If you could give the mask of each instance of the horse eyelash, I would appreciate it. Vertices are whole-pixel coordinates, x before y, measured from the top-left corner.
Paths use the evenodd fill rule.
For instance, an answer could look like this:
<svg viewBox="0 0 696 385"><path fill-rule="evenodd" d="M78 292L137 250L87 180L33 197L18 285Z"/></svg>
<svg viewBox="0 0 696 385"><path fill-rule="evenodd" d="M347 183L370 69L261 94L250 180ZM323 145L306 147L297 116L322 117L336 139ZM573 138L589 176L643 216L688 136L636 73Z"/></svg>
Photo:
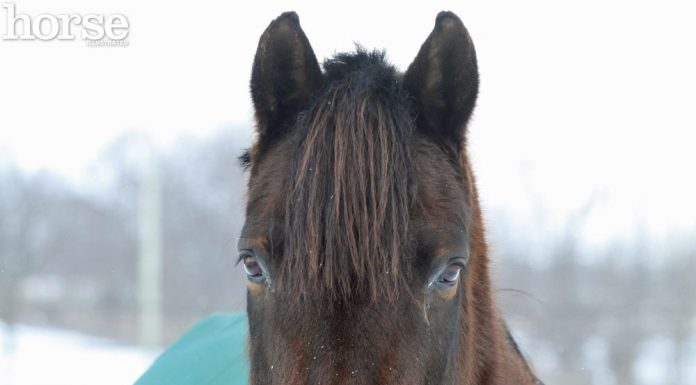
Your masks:
<svg viewBox="0 0 696 385"><path fill-rule="evenodd" d="M243 260L246 255L247 257L247 252L250 250L243 250L241 251L240 251L236 261L234 265L235 267L239 265Z"/></svg>
<svg viewBox="0 0 696 385"><path fill-rule="evenodd" d="M251 153L249 149L245 149L242 153L238 158L238 160L240 164L244 171L246 171L250 168L252 161L251 157Z"/></svg>

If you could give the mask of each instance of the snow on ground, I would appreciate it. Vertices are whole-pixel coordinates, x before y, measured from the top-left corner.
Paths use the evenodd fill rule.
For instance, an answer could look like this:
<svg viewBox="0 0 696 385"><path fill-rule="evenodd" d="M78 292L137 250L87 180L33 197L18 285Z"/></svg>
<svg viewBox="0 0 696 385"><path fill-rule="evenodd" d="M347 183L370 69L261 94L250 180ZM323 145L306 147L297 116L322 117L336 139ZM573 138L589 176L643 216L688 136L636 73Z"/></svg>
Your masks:
<svg viewBox="0 0 696 385"><path fill-rule="evenodd" d="M15 327L13 338L6 325L0 322L0 385L132 385L154 360L159 352L130 346L121 345L106 339L91 337L70 331L21 325Z"/></svg>
<svg viewBox="0 0 696 385"><path fill-rule="evenodd" d="M14 337L10 336L8 328L0 321L0 385L131 385L147 369L160 352L118 344L107 339L93 337L66 330L18 325L14 331ZM634 369L639 385L652 385L670 383L696 384L696 336L684 342L684 363L674 366L673 347L671 342L657 335L646 339ZM616 384L606 361L606 343L595 338L589 340L586 348L587 360L593 373L595 384ZM529 354L541 373L553 373L558 363L553 357L552 350L539 347ZM529 345L523 335L515 335L524 347Z"/></svg>

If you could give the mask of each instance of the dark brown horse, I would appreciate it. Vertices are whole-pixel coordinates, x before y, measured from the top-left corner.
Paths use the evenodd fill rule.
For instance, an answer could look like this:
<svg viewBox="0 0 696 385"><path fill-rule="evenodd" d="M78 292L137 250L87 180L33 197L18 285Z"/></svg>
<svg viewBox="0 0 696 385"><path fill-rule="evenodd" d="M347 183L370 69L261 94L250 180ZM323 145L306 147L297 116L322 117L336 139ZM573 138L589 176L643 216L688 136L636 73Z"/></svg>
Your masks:
<svg viewBox="0 0 696 385"><path fill-rule="evenodd" d="M257 141L241 159L250 169L246 221L238 247L248 278L248 313L250 329L251 384L297 385L302 384L533 384L537 381L517 349L493 303L488 268L488 254L475 182L466 148L466 126L476 101L479 81L475 51L467 30L457 16L446 11L437 16L435 28L406 72L401 74L385 61L383 53L359 49L326 60L321 69L295 13L289 12L275 19L262 35L254 61L251 88L257 122Z"/></svg>

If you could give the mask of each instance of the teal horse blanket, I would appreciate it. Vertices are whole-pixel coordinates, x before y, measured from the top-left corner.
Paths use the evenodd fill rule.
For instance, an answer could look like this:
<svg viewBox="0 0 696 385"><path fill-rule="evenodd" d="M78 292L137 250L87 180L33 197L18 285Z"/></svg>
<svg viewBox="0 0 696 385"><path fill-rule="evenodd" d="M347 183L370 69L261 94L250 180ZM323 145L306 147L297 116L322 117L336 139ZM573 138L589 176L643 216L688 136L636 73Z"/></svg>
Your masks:
<svg viewBox="0 0 696 385"><path fill-rule="evenodd" d="M233 313L229 314L215 314L198 322L184 335L161 354L147 371L136 381L134 385L246 385L248 381L248 374L249 368L246 348L247 344L248 326L246 313Z"/></svg>

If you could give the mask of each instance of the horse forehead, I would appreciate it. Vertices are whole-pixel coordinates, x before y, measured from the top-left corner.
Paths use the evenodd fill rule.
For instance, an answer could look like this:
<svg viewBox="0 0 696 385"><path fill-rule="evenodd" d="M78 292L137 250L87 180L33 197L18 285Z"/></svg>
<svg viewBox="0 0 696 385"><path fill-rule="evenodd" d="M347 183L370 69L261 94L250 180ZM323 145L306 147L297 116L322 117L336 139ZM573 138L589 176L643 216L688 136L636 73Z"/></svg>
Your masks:
<svg viewBox="0 0 696 385"><path fill-rule="evenodd" d="M415 175L416 199L413 216L424 224L430 223L434 226L440 223L449 223L455 225L468 222L467 215L470 199L468 185L470 183L461 165L452 160L445 152L431 141L425 138L417 138L415 142L414 171Z"/></svg>
<svg viewBox="0 0 696 385"><path fill-rule="evenodd" d="M468 194L467 181L463 172L456 167L443 151L426 138L416 137L412 144L414 155L414 186L416 190L416 204L412 215L425 221L450 218L445 222L454 223L461 222L461 214L467 211ZM279 203L285 200L292 182L288 176L295 154L299 150L298 139L291 134L283 140L278 142L274 147L266 152L251 176L249 185L247 214L251 214L265 221L275 221L282 213L278 211Z"/></svg>
<svg viewBox="0 0 696 385"><path fill-rule="evenodd" d="M263 157L254 164L249 180L248 189L247 216L251 216L259 219L272 221L278 214L279 202L283 201L287 196L288 184L288 180L287 176L290 169L295 145L288 140L278 141L274 148L268 150L263 153Z"/></svg>

